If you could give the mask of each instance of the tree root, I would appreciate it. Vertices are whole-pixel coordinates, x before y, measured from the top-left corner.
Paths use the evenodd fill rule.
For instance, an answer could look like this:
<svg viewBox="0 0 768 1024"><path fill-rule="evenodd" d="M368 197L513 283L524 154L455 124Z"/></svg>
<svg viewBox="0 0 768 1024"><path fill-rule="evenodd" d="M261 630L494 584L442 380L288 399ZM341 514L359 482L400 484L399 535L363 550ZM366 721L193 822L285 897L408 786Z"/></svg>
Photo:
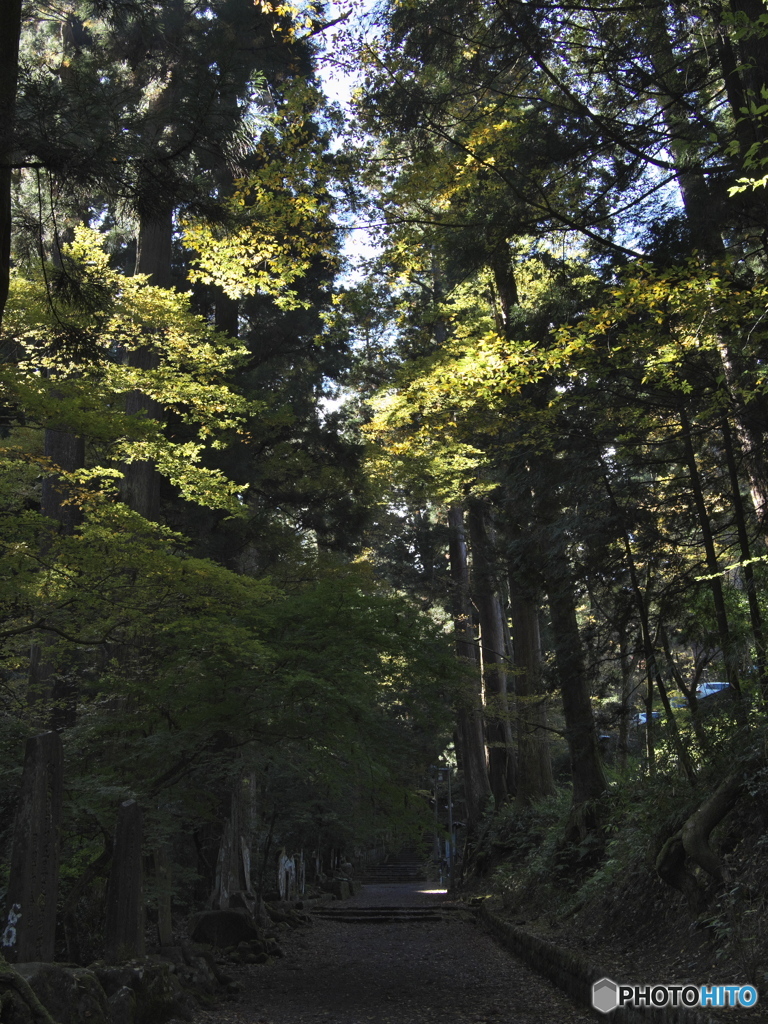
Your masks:
<svg viewBox="0 0 768 1024"><path fill-rule="evenodd" d="M729 881L727 868L714 853L709 843L710 834L735 805L740 797L744 787L744 773L743 769L724 780L717 788L684 823L681 829L666 841L656 860L656 870L662 880L682 893L695 916L700 915L707 905L707 894L687 862L692 862L712 878L719 888Z"/></svg>
<svg viewBox="0 0 768 1024"><path fill-rule="evenodd" d="M39 1000L26 980L4 961L0 960L0 1021L6 1021L35 1024L58 1024Z"/></svg>
<svg viewBox="0 0 768 1024"><path fill-rule="evenodd" d="M683 845L681 832L678 832L667 840L657 858L655 865L658 875L665 883L681 892L684 896L691 912L697 918L704 910L706 903L705 894L694 875L686 866L686 855Z"/></svg>
<svg viewBox="0 0 768 1024"><path fill-rule="evenodd" d="M729 881L727 869L716 856L709 845L709 837L715 827L735 805L741 795L744 784L744 775L743 771L728 777L685 823L681 831L682 842L686 855L697 864L721 885Z"/></svg>

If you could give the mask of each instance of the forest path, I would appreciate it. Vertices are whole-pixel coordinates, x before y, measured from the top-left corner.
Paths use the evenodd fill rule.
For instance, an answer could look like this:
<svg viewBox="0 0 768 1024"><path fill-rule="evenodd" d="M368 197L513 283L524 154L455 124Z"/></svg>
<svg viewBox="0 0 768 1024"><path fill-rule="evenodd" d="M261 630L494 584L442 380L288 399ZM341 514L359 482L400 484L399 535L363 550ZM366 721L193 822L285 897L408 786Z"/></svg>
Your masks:
<svg viewBox="0 0 768 1024"><path fill-rule="evenodd" d="M299 929L282 938L286 957L273 963L229 971L243 988L240 1002L197 1014L195 1024L471 1024L585 1024L593 1018L543 979L499 947L471 921L447 910L442 921L359 923L316 918L313 928ZM418 907L439 909L446 895L429 891L430 884L365 885L360 894L351 900L330 905L341 910L383 907Z"/></svg>

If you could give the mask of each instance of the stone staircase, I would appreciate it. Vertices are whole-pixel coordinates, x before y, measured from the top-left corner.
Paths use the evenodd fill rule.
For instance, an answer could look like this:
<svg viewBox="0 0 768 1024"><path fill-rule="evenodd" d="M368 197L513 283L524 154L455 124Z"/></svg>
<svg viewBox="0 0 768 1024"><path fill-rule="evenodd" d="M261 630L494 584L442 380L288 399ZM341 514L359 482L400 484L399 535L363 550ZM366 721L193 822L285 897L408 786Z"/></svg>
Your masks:
<svg viewBox="0 0 768 1024"><path fill-rule="evenodd" d="M374 884L418 882L427 880L422 864L406 864L394 863L392 864L382 864L368 870L363 880L364 883Z"/></svg>
<svg viewBox="0 0 768 1024"><path fill-rule="evenodd" d="M390 923L415 923L443 921L453 914L458 912L459 908L448 906L425 906L401 906L362 908L319 906L312 910L313 917L345 923L385 924Z"/></svg>

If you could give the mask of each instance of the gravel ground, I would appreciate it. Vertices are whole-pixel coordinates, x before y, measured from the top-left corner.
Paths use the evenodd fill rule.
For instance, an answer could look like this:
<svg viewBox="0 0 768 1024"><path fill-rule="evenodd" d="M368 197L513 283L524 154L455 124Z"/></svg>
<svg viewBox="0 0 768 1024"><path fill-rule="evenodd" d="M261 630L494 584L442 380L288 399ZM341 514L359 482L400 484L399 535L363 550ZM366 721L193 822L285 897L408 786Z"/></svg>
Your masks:
<svg viewBox="0 0 768 1024"><path fill-rule="evenodd" d="M216 1011L200 1011L194 1024L434 1024L584 1024L594 1018L499 947L472 923L457 916L440 922L347 923L322 920L284 936L285 958L265 965L228 970L243 988L239 1002L224 1004ZM400 906L439 906L446 898L442 893L424 893L425 885L367 885L355 899L332 905L336 908Z"/></svg>

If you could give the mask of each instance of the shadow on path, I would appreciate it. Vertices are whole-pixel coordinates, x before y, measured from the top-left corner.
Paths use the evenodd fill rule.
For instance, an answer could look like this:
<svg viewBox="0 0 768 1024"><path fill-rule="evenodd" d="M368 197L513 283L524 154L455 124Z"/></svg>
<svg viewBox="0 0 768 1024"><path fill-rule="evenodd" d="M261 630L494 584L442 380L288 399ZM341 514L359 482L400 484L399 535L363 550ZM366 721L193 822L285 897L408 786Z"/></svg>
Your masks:
<svg viewBox="0 0 768 1024"><path fill-rule="evenodd" d="M284 939L286 957L270 964L239 969L234 974L244 990L240 1003L197 1015L198 1024L430 1024L584 1024L592 1018L537 975L502 950L465 915L449 909L451 903L444 891L434 892L430 883L366 885L355 898L331 906L345 910L406 907L447 908L438 920L353 921L316 918L313 926L295 931Z"/></svg>

